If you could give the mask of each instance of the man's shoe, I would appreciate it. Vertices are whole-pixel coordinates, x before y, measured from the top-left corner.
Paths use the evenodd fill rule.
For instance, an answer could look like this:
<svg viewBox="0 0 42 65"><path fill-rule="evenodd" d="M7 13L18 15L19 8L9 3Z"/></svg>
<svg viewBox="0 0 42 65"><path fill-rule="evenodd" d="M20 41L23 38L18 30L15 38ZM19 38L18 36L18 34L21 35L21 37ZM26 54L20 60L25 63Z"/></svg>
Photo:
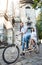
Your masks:
<svg viewBox="0 0 42 65"><path fill-rule="evenodd" d="M23 56L26 54L22 52L20 55Z"/></svg>

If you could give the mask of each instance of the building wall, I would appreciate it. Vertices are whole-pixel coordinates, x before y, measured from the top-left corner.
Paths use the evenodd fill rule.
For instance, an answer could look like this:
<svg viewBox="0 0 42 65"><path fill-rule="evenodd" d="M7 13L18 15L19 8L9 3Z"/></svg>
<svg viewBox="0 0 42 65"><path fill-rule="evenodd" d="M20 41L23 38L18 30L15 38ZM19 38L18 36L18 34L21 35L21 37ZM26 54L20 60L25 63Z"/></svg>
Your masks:
<svg viewBox="0 0 42 65"><path fill-rule="evenodd" d="M35 23L36 25L36 19L35 10L33 9L32 8L30 4L29 4L25 6L24 6L21 8L20 9L19 13L20 11L20 18L23 23L24 21L24 25L27 21L28 23L28 19L27 19L29 15L31 22L32 20L32 25L35 29L36 31ZM16 43L16 40L17 40L15 35L19 33L20 29L20 24L17 20L18 23L16 23L14 29L15 29L14 34L14 40ZM12 32L13 31L9 30L7 32L7 37L8 37L7 41L8 43L12 43ZM0 29L3 29L3 22L5 22L4 17L0 17ZM21 40L21 36L22 35L18 36L18 40L22 41ZM30 9L25 9L25 7L28 7L26 6L30 6ZM20 45L21 42L19 42L17 41ZM9 11L10 11L10 10L9 9ZM8 11L8 13L9 13L9 12Z"/></svg>
<svg viewBox="0 0 42 65"><path fill-rule="evenodd" d="M4 21L4 17L0 17L0 39L2 42L3 38L3 33L4 35L3 29L4 31L3 25Z"/></svg>
<svg viewBox="0 0 42 65"><path fill-rule="evenodd" d="M24 21L24 25L27 21L28 23L28 18L29 16L32 23L32 25L35 29L36 31L35 23L36 25L36 13L35 9L32 8L30 4L24 6L19 10L21 11L20 16L20 17L22 21L23 23ZM27 8L29 5L30 9L28 7L26 10L26 6Z"/></svg>

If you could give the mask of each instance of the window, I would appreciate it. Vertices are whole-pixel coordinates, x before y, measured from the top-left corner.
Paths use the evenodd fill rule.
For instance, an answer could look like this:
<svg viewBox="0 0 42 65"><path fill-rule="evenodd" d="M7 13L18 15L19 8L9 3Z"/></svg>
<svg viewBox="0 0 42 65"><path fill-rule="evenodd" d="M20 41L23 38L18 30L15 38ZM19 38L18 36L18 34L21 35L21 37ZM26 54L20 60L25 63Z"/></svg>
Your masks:
<svg viewBox="0 0 42 65"><path fill-rule="evenodd" d="M30 9L29 5L28 7L27 5L26 9Z"/></svg>

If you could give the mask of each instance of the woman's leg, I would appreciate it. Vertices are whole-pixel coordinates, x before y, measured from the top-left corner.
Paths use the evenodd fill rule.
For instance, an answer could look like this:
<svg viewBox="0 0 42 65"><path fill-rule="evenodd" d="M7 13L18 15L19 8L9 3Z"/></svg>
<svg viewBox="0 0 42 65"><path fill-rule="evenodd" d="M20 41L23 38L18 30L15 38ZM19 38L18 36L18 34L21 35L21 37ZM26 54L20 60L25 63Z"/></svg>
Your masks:
<svg viewBox="0 0 42 65"><path fill-rule="evenodd" d="M31 41L31 46L32 44L34 48L35 47L35 43L36 44L34 40L32 38Z"/></svg>

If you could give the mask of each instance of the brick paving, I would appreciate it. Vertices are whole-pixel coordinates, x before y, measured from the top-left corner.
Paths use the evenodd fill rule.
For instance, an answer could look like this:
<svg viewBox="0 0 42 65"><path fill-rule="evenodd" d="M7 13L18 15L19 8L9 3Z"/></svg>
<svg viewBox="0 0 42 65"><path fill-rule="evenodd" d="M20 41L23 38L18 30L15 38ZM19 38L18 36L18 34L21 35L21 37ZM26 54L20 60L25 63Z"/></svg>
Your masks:
<svg viewBox="0 0 42 65"><path fill-rule="evenodd" d="M31 55L27 52L26 51L25 56L21 57L23 56L19 56L19 59L17 60L18 61L12 64L9 65L13 65L42 65L42 43L40 46L40 53L38 54L34 54L36 53L32 52ZM5 63L2 58L2 54L4 49L0 49L0 65L8 65L8 64Z"/></svg>

